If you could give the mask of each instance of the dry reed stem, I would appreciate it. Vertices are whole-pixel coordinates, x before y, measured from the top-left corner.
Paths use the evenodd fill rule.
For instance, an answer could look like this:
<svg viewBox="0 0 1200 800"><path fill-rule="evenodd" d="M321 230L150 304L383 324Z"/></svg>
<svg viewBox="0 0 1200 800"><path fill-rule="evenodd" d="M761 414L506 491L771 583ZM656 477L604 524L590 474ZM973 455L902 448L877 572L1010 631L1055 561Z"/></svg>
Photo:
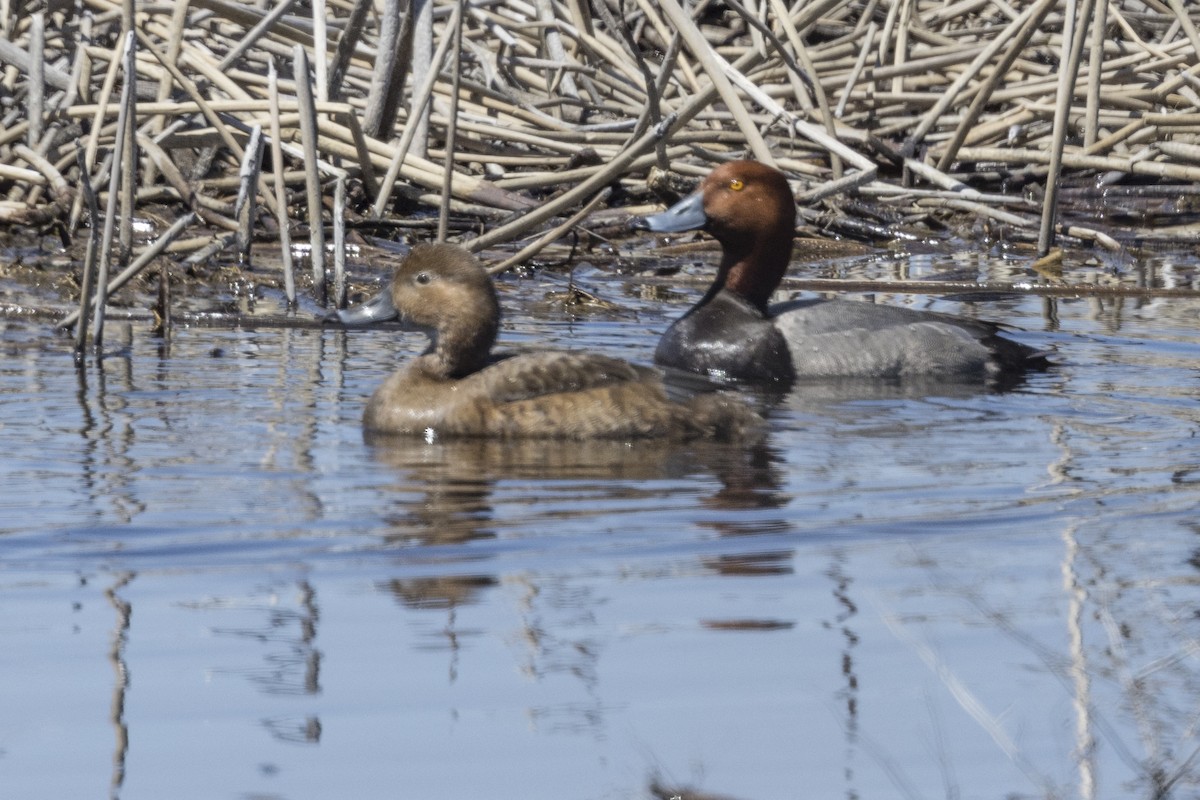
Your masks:
<svg viewBox="0 0 1200 800"><path fill-rule="evenodd" d="M299 45L295 45L293 59L293 76L300 110L299 121L306 177L305 181L310 239L310 257L313 276L313 287L323 299L326 295L325 280L325 244L322 214L321 188L317 160L318 127L311 86L307 52Z"/></svg>
<svg viewBox="0 0 1200 800"><path fill-rule="evenodd" d="M169 246L194 220L194 215L186 214L178 219L127 266L108 283L107 290L104 294L105 301L149 265L156 258L167 250ZM81 317L81 311L77 310L69 314L57 323L58 328L67 328L75 324ZM95 298L91 298L89 306L95 308L99 305L96 299L100 296L98 292ZM81 327L86 328L86 319Z"/></svg>
<svg viewBox="0 0 1200 800"><path fill-rule="evenodd" d="M95 292L97 297L107 297L109 268L122 174L121 160L126 151L123 145L126 137L132 130L130 115L134 110L135 78L134 64L135 56L135 36L132 30L122 37L124 44L124 75L115 142L113 147L114 161L110 169L106 212L97 263ZM97 303L94 312L93 345L99 353L102 347L105 318L105 303Z"/></svg>
<svg viewBox="0 0 1200 800"><path fill-rule="evenodd" d="M347 289L346 274L346 175L338 175L335 180L335 185L332 218L333 226L334 287L332 305L336 308L344 308L346 304Z"/></svg>
<svg viewBox="0 0 1200 800"><path fill-rule="evenodd" d="M546 232L616 181L645 203L644 175L654 165L688 178L705 174L716 162L749 154L785 169L801 202L836 206L855 195L900 204L911 179L910 208L939 218L1029 216L1025 183L1050 184L1043 210L1051 231L1074 230L1103 245L1161 234L1162 224L1091 230L1062 219L1055 191L1080 181L1200 183L1200 36L1186 0L1104 2L1072 32L1067 24L1075 0L1049 0L1017 5L999 0L827 0L693 5L688 12L677 2L498 0L465 3L425 0L432 26L416 43L437 51L425 74L408 81L413 41L398 0L376 15L365 0L329 2L317 21L296 16L289 0L265 10L227 0L138 7L135 126L141 182L134 202L175 202L210 226L229 226L237 187L231 182L253 126L271 127L275 187L263 176L256 190L282 228L306 214L317 231L324 193L334 190L314 172L314 194L290 201L284 189L300 168L346 176L347 213L385 218L393 202L477 217L489 226L467 245L477 250ZM0 34L0 56L21 105L44 110L0 129L0 223L20 224L81 215L83 182L69 126L83 122L86 165L96 181L136 166L98 168L120 137L113 98L121 60L120 47L101 46L120 34L126 3L86 0L83 10L53 10ZM293 58L298 47L317 69L316 96L306 122L289 96L272 116L267 65L275 58ZM1183 240L1196 238L1190 218L1168 228ZM276 81L276 93L296 94L296 82ZM522 216L494 226L490 221L513 210ZM412 123L428 111L428 135ZM64 212L63 183L72 206Z"/></svg>
<svg viewBox="0 0 1200 800"><path fill-rule="evenodd" d="M488 272L494 275L505 271L524 262L535 255L552 242L560 238L579 224L600 206L611 195L611 189L606 188L584 205L580 210L560 224L509 258L488 268Z"/></svg>
<svg viewBox="0 0 1200 800"><path fill-rule="evenodd" d="M82 266L81 285L77 316L78 324L76 328L74 354L77 363L82 363L86 347L88 322L93 293L96 262L99 253L100 231L101 223L98 202L86 166L86 156L83 149L77 147L77 160L82 176L80 182L80 192L87 207L90 221L88 239L84 260Z"/></svg>
<svg viewBox="0 0 1200 800"><path fill-rule="evenodd" d="M273 178L277 209L276 213L280 242L282 271L284 279L285 295L289 308L296 304L295 282L290 235L290 220L287 213L287 202L280 135L280 116L277 69L273 57L268 63L270 142L273 171Z"/></svg>

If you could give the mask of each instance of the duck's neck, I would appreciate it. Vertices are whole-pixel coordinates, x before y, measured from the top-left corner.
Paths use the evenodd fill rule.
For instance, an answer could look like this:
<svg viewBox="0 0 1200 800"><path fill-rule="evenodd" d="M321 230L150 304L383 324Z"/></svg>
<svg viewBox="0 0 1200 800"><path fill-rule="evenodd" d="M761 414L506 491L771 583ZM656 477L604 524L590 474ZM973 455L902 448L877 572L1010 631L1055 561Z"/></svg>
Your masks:
<svg viewBox="0 0 1200 800"><path fill-rule="evenodd" d="M722 240L723 253L717 279L709 296L723 288L736 293L765 313L770 299L786 273L791 258L793 233L789 225L786 229L782 227L769 236L750 236L728 237Z"/></svg>
<svg viewBox="0 0 1200 800"><path fill-rule="evenodd" d="M474 321L469 324L443 327L433 335L430 347L421 358L421 367L427 372L443 379L459 379L482 369L487 363L498 332L498 324Z"/></svg>

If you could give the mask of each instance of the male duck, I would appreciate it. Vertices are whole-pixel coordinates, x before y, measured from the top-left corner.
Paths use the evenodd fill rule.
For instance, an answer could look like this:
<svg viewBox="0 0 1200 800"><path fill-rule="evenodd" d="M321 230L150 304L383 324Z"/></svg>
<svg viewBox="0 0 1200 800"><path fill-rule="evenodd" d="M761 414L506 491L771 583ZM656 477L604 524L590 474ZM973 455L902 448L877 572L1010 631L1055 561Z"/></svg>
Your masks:
<svg viewBox="0 0 1200 800"><path fill-rule="evenodd" d="M432 337L428 350L388 378L371 396L363 417L364 428L374 433L416 435L426 437L463 436L560 438L732 438L756 429L762 419L732 393L690 389L685 400L669 399L661 371L586 352L543 351L493 357L490 353L499 329L500 308L492 281L474 255L449 243L416 245L397 267L389 288L358 308L337 313L343 324L357 325L397 318Z"/></svg>
<svg viewBox="0 0 1200 800"><path fill-rule="evenodd" d="M662 233L702 229L714 236L724 249L716 278L700 302L668 328L657 346L655 362L720 378L787 385L798 379L938 377L953 380L993 379L1046 365L1043 353L1001 336L993 323L907 308L843 300L804 299L768 306L768 300L782 281L791 258L796 213L794 199L783 173L761 163L743 160L726 163L714 169L697 190L664 212L634 220L633 227Z"/></svg>

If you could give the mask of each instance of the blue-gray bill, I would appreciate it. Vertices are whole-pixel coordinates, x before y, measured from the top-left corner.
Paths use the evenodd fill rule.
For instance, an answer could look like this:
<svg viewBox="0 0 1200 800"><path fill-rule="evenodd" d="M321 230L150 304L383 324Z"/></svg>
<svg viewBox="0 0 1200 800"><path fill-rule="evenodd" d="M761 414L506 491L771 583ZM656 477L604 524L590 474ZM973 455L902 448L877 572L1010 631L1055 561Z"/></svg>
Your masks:
<svg viewBox="0 0 1200 800"><path fill-rule="evenodd" d="M666 210L657 214L640 217L631 222L633 228L654 232L679 232L704 228L708 221L703 206L703 192L697 191L688 195Z"/></svg>
<svg viewBox="0 0 1200 800"><path fill-rule="evenodd" d="M326 322L338 322L346 326L365 326L398 319L399 313L392 301L390 287L386 289L359 305L334 312L325 317Z"/></svg>

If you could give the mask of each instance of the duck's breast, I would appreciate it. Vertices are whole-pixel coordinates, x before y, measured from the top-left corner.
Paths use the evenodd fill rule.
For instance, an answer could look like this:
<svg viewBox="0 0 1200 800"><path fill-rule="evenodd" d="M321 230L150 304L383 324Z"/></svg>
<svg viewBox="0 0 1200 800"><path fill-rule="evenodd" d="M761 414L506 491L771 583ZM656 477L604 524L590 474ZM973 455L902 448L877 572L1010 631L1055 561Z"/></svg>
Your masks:
<svg viewBox="0 0 1200 800"><path fill-rule="evenodd" d="M760 311L735 294L722 291L707 302L697 306L670 326L658 342L654 360L661 365L703 374L717 379L788 384L793 379L793 366L785 336Z"/></svg>
<svg viewBox="0 0 1200 800"><path fill-rule="evenodd" d="M479 401L480 393L471 386L471 381L431 379L420 371L409 367L395 372L373 393L364 410L363 425L368 430L380 433L427 436L431 435L474 434L481 433L484 425L484 409Z"/></svg>

